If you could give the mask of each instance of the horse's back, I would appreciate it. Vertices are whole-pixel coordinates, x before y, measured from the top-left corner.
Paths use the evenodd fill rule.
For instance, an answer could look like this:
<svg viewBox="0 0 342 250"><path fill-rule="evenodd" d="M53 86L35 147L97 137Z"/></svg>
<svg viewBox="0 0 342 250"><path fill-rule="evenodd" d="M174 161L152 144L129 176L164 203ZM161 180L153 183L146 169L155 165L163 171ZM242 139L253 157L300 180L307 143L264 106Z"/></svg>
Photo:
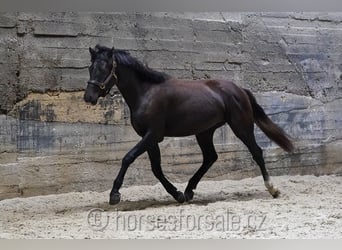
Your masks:
<svg viewBox="0 0 342 250"><path fill-rule="evenodd" d="M169 136L181 136L195 134L210 128L213 127L222 125L226 122L227 112L227 101L231 92L230 89L236 88L234 83L226 81L212 80L181 80L175 79L162 86L163 90L158 93L160 95L156 98L163 99L163 102L167 102L165 113L166 117L166 134Z"/></svg>

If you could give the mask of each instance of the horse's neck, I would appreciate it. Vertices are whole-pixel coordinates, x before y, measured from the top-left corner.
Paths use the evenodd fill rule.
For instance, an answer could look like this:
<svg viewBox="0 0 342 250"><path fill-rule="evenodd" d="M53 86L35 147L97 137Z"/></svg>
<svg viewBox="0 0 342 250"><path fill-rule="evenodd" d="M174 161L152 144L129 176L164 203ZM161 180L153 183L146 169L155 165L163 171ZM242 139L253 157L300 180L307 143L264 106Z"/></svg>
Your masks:
<svg viewBox="0 0 342 250"><path fill-rule="evenodd" d="M129 70L125 69L120 69L118 77L119 77L118 81L117 86L125 101L129 107L131 111L133 111L139 107L141 98L147 90L147 86L140 81L136 76L134 72L130 72Z"/></svg>

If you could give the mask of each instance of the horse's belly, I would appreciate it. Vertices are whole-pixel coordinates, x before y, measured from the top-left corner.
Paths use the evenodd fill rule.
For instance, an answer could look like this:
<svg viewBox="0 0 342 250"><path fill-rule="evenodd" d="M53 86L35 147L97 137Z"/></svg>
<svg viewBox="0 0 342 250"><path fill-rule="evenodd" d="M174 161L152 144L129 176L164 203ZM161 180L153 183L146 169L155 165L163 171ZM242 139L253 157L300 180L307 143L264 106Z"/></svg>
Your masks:
<svg viewBox="0 0 342 250"><path fill-rule="evenodd" d="M208 129L214 127L222 126L225 122L223 113L217 112L217 109L216 112L205 113L198 111L191 114L183 114L175 115L169 118L166 123L165 130L165 136L176 137L193 135L198 134Z"/></svg>

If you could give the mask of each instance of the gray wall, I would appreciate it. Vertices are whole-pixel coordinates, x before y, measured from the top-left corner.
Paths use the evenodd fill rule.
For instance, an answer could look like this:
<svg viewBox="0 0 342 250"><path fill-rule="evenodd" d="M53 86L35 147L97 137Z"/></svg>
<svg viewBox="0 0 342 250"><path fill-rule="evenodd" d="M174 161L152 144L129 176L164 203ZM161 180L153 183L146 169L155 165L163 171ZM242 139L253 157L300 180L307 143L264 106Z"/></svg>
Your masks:
<svg viewBox="0 0 342 250"><path fill-rule="evenodd" d="M342 174L342 100L341 80L342 76L342 13L185 13L149 13L145 14L117 13L1 13L0 21L0 198L72 191L109 189L118 170L122 157L139 139L131 129L128 109L119 93L113 98L105 98L95 107L87 105L81 100L88 76L87 68L89 61L88 47L98 43L127 50L151 67L181 78L220 78L229 79L252 90L260 103L275 122L284 128L295 139L296 149L292 154L285 153L269 140L256 128L257 140L264 150L267 167L272 175L319 174ZM206 175L206 179L237 179L260 175L259 170L244 146L232 134L229 128L224 126L215 133L215 144L220 158ZM193 137L165 140L161 145L163 169L170 180L177 182L187 181L201 163L201 153ZM152 184L157 182L152 175L147 158L143 154L128 171L124 185Z"/></svg>

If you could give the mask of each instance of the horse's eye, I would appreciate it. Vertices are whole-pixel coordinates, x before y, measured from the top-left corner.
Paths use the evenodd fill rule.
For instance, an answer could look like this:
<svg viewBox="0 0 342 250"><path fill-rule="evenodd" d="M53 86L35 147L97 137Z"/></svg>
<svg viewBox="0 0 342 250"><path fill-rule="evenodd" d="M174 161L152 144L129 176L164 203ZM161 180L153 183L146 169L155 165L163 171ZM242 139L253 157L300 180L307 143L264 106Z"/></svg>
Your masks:
<svg viewBox="0 0 342 250"><path fill-rule="evenodd" d="M99 68L102 70L106 70L107 68L107 63L106 62L102 62L99 64Z"/></svg>

